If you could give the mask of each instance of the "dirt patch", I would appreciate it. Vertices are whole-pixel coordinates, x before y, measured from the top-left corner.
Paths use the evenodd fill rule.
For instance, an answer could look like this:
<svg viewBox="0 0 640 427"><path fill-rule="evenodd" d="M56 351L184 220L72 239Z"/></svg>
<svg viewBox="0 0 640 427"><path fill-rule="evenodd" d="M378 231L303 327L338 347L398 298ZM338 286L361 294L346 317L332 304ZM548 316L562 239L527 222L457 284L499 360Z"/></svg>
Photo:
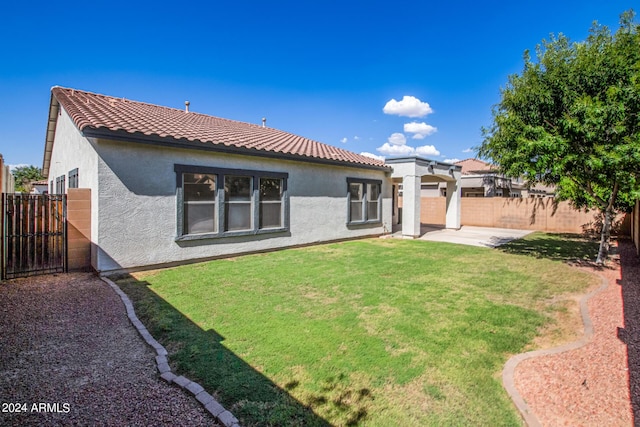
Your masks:
<svg viewBox="0 0 640 427"><path fill-rule="evenodd" d="M19 413L0 411L0 425L192 425L196 426L215 425L214 420L194 398L160 380L155 367L154 354L130 324L121 300L108 285L93 275L84 273L43 276L13 280L0 284L0 361L0 402L26 403L28 410ZM34 411L31 405L44 403L50 406L40 406Z"/></svg>
<svg viewBox="0 0 640 427"><path fill-rule="evenodd" d="M594 271L608 280L608 287L588 300L589 316L593 324L594 335L587 344L577 349L561 353L536 357L522 361L515 369L514 379L517 390L542 425L549 426L569 425L576 426L629 426L635 424L630 402L635 394L630 394L630 388L637 388L629 378L629 373L638 371L636 360L630 356L635 346L633 342L625 343L619 336L621 330L625 330L625 324L640 324L638 320L623 311L623 294L625 289L633 288L634 307L640 300L640 292L637 292L640 275L640 264L631 269L625 266L625 261L615 256L608 269ZM629 241L618 242L621 256L638 264L635 250ZM574 320L568 320L570 325L563 334L572 334ZM568 316L574 309L567 309ZM576 318L571 314L568 319ZM543 339L541 344L547 344Z"/></svg>

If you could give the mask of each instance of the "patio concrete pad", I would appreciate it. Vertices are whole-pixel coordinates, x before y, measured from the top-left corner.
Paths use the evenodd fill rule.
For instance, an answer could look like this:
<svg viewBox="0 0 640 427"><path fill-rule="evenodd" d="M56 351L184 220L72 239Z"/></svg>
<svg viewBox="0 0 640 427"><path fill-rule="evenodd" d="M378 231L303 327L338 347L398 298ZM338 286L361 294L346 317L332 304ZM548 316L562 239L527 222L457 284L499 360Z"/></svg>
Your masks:
<svg viewBox="0 0 640 427"><path fill-rule="evenodd" d="M448 229L437 227L423 227L424 234L419 239L423 240L444 242L484 247L494 248L509 242L523 237L532 232L531 230L526 230L464 226L458 230Z"/></svg>

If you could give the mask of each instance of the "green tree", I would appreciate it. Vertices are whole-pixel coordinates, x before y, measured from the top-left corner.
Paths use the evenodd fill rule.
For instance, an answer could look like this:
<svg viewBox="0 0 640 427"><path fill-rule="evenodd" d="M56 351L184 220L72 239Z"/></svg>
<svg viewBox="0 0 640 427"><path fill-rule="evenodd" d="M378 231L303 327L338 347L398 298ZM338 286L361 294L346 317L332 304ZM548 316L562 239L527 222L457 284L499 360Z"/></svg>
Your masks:
<svg viewBox="0 0 640 427"><path fill-rule="evenodd" d="M483 142L477 149L478 155L495 163L503 174L514 177L524 177L529 185L540 183L555 186L557 200L569 200L575 208L598 209L603 220L599 253L596 262L601 265L608 257L611 226L616 212L628 210L640 195L638 173L640 169L640 49L639 25L633 22L636 14L631 10L621 14L620 27L614 35L607 27L594 23L585 42L573 43L561 34L542 41L536 50L536 61L532 60L527 50L524 55L524 68L521 74L510 75L506 88L501 90L501 101L493 108L493 122L490 128L483 128Z"/></svg>
<svg viewBox="0 0 640 427"><path fill-rule="evenodd" d="M29 193L31 189L31 181L37 181L42 180L45 178L42 174L41 169L32 165L27 166L20 166L15 168L12 172L15 179L15 186L16 191L20 192Z"/></svg>

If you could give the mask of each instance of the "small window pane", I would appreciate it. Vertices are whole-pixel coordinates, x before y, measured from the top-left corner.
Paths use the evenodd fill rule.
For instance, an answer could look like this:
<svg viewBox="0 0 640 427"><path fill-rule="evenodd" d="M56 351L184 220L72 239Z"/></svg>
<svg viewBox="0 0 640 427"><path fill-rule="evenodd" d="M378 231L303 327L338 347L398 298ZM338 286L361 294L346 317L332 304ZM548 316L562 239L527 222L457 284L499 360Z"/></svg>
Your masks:
<svg viewBox="0 0 640 427"><path fill-rule="evenodd" d="M215 203L199 204L187 204L184 205L184 234L198 234L215 232L216 227L215 220Z"/></svg>
<svg viewBox="0 0 640 427"><path fill-rule="evenodd" d="M251 201L252 189L252 178L247 176L225 176L225 216L224 220L225 224L225 231L232 231L247 230L252 228L252 205Z"/></svg>
<svg viewBox="0 0 640 427"><path fill-rule="evenodd" d="M260 229L269 228L281 228L283 223L282 216L282 180L275 178L260 178L260 198L259 227Z"/></svg>
<svg viewBox="0 0 640 427"><path fill-rule="evenodd" d="M350 205L350 211L349 220L350 222L363 221L363 183L349 183Z"/></svg>
<svg viewBox="0 0 640 427"><path fill-rule="evenodd" d="M77 168L70 171L69 172L69 188L78 188L79 185L78 180L78 170Z"/></svg>
<svg viewBox="0 0 640 427"><path fill-rule="evenodd" d="M265 178L260 178L260 201L281 201L281 193L282 181L281 179Z"/></svg>
<svg viewBox="0 0 640 427"><path fill-rule="evenodd" d="M362 211L362 202L354 202L352 201L350 205L350 221L352 222L357 221L361 221L363 220Z"/></svg>
<svg viewBox="0 0 640 427"><path fill-rule="evenodd" d="M362 200L363 191L363 185L360 183L352 183L349 185L350 197L352 202L356 201L357 200Z"/></svg>
<svg viewBox="0 0 640 427"><path fill-rule="evenodd" d="M379 220L378 214L378 210L380 191L380 184L367 184L367 221L375 220Z"/></svg>
<svg viewBox="0 0 640 427"><path fill-rule="evenodd" d="M216 175L183 173L183 198L184 200L183 233L188 234L194 234L211 233L216 232L217 226L215 202L216 180Z"/></svg>
<svg viewBox="0 0 640 427"><path fill-rule="evenodd" d="M367 188L368 198L371 201L378 200L380 193L380 185L378 184L367 184Z"/></svg>
<svg viewBox="0 0 640 427"><path fill-rule="evenodd" d="M225 231L233 231L251 229L251 203L227 203L225 206Z"/></svg>
<svg viewBox="0 0 640 427"><path fill-rule="evenodd" d="M241 176L225 176L225 200L229 202L232 201L251 201L251 177Z"/></svg>
<svg viewBox="0 0 640 427"><path fill-rule="evenodd" d="M282 227L282 203L261 203L260 208L260 228L278 228Z"/></svg>
<svg viewBox="0 0 640 427"><path fill-rule="evenodd" d="M184 201L215 201L215 192L216 188L215 175L199 174L184 174Z"/></svg>
<svg viewBox="0 0 640 427"><path fill-rule="evenodd" d="M367 218L369 221L378 219L378 202L376 201L374 202L368 202L367 206L368 206Z"/></svg>

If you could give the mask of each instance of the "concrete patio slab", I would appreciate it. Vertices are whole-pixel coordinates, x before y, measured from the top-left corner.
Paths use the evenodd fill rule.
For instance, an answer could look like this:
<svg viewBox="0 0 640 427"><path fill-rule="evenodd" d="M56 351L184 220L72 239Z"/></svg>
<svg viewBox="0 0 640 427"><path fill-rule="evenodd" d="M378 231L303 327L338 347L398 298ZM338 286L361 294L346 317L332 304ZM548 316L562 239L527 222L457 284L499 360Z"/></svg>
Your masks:
<svg viewBox="0 0 640 427"><path fill-rule="evenodd" d="M421 240L436 241L484 247L494 248L525 236L531 233L531 230L525 230L463 226L459 230L445 229L434 229L428 231L420 237Z"/></svg>
<svg viewBox="0 0 640 427"><path fill-rule="evenodd" d="M532 233L532 230L477 227L471 226L463 226L459 230L447 229L442 226L422 225L420 240L434 241L485 247L494 248ZM394 233L394 237L402 237L400 233Z"/></svg>

